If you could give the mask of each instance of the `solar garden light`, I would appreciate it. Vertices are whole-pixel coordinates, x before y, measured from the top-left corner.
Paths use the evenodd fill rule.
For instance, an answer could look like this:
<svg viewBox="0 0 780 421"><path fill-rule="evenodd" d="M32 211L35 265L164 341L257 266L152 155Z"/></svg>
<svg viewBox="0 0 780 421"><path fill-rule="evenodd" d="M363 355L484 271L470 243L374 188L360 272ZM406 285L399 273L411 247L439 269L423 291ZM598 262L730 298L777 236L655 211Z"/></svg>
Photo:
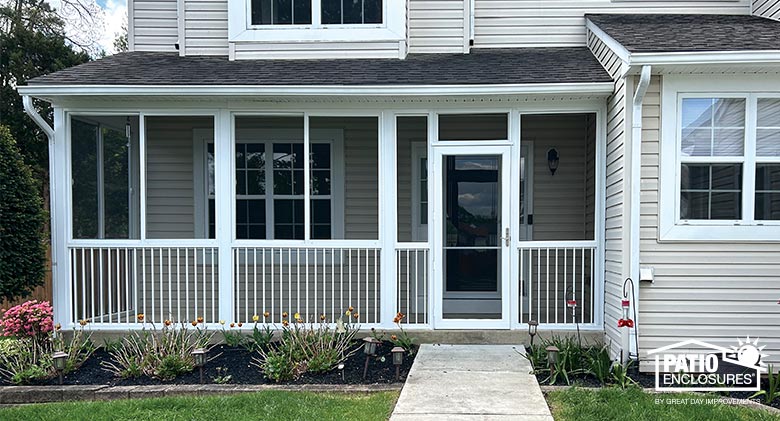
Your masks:
<svg viewBox="0 0 780 421"><path fill-rule="evenodd" d="M202 384L204 383L203 376L203 368L206 362L206 350L202 348L197 348L192 351L192 355L194 360L195 366L199 368L200 382Z"/></svg>
<svg viewBox="0 0 780 421"><path fill-rule="evenodd" d="M370 336L363 339L364 342L363 351L366 356L363 375L363 379L365 379L367 375L368 366L370 357L376 354L377 345L380 341Z"/></svg>
<svg viewBox="0 0 780 421"><path fill-rule="evenodd" d="M395 365L396 375L396 381L400 381L400 367L403 362L405 350L404 348L397 346L391 349L393 360L393 364Z"/></svg>
<svg viewBox="0 0 780 421"><path fill-rule="evenodd" d="M63 383L63 374L66 367L66 363L69 355L67 353L60 351L56 351L58 352L54 352L52 356L55 370L58 372L59 384L62 385Z"/></svg>
<svg viewBox="0 0 780 421"><path fill-rule="evenodd" d="M539 323L535 320L530 320L528 323L528 331L530 338L530 346L533 347L534 339L534 338L537 333Z"/></svg>
<svg viewBox="0 0 780 421"><path fill-rule="evenodd" d="M559 353L559 349L555 346L547 346L546 349L548 362L548 366L551 371L552 376L555 366L558 361Z"/></svg>

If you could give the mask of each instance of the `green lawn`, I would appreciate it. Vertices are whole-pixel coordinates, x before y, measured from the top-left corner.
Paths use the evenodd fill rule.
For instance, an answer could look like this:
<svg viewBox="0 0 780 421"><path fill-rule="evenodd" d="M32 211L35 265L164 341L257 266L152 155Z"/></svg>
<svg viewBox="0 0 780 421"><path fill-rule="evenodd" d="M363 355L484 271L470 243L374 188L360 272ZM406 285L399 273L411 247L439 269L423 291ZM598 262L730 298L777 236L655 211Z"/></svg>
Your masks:
<svg viewBox="0 0 780 421"><path fill-rule="evenodd" d="M718 398L714 395L680 394L657 394L645 393L636 388L624 390L616 388L607 388L595 391L573 388L563 391L551 392L546 396L556 421L590 421L628 420L637 421L654 421L658 420L671 421L729 421L748 420L753 421L780 420L778 416L765 411L719 404L695 403L691 402L674 404L666 402L670 399L697 399ZM660 404L655 400L660 399Z"/></svg>
<svg viewBox="0 0 780 421"><path fill-rule="evenodd" d="M264 391L258 393L223 396L197 397L173 397L102 402L74 402L31 405L0 409L0 419L5 420L154 420L206 420L210 421L225 420L337 420L364 421L387 420L398 396L398 392L380 392L368 394L340 394L278 391Z"/></svg>

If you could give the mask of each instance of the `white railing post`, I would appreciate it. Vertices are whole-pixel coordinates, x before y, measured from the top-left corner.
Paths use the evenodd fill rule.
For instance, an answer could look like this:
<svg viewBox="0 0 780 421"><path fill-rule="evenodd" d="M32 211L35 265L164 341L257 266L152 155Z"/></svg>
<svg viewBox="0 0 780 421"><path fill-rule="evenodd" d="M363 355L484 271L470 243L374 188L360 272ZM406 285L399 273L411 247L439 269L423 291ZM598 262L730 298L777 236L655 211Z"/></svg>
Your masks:
<svg viewBox="0 0 780 421"><path fill-rule="evenodd" d="M397 292L396 255L395 248L397 233L396 144L396 127L394 113L387 111L383 111L380 118L379 149L379 214L380 218L379 237L382 244L381 255L381 269L380 316L379 325L384 328L394 328L392 321L396 312Z"/></svg>
<svg viewBox="0 0 780 421"><path fill-rule="evenodd" d="M215 157L215 228L218 245L219 264L218 301L219 311L217 320L234 320L233 312L235 303L233 283L232 244L233 210L234 172L233 168L232 124L230 111L223 109L218 114L215 121L214 145Z"/></svg>
<svg viewBox="0 0 780 421"><path fill-rule="evenodd" d="M52 183L50 190L53 197L52 203L56 208L51 208L52 216L57 219L53 227L51 251L53 294L54 322L59 323L64 327L73 326L71 306L73 293L70 280L71 265L69 257L69 252L66 246L68 232L67 228L70 223L67 198L70 187L68 166L70 162L66 140L68 138L66 117L64 110L60 107L54 107L54 143L50 147L50 159L54 158L52 163L50 179Z"/></svg>

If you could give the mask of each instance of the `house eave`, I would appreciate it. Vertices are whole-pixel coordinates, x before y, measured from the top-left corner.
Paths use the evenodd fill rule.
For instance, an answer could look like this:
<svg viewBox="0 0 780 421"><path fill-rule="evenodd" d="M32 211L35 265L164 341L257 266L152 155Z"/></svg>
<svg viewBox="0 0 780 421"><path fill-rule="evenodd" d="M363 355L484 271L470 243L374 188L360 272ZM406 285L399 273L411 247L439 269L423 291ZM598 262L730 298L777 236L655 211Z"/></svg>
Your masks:
<svg viewBox="0 0 780 421"><path fill-rule="evenodd" d="M762 50L760 51L712 51L692 52L688 51L680 52L652 52L642 53L638 52L630 54L628 63L632 66L657 65L749 65L757 64L780 66L780 50Z"/></svg>
<svg viewBox="0 0 780 421"><path fill-rule="evenodd" d="M205 96L224 97L353 97L442 97L487 96L547 95L566 94L606 96L612 93L614 86L612 82L593 82L573 83L562 83L461 85L372 85L360 86L326 85L309 86L293 85L259 86L235 85L61 85L31 85L18 87L19 94L44 99L50 99L58 97L111 96L134 97L201 97Z"/></svg>

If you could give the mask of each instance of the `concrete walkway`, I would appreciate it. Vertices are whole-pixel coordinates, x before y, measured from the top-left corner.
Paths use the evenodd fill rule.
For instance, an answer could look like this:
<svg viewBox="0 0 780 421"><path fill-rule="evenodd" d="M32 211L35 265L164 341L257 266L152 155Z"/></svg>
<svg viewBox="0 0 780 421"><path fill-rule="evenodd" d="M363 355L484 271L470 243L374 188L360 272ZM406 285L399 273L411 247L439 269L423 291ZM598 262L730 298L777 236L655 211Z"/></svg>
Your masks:
<svg viewBox="0 0 780 421"><path fill-rule="evenodd" d="M420 348L390 420L393 421L422 420L509 420L554 421L535 377L531 373L530 363L518 352L524 352L523 346L501 345L436 345L424 344Z"/></svg>

